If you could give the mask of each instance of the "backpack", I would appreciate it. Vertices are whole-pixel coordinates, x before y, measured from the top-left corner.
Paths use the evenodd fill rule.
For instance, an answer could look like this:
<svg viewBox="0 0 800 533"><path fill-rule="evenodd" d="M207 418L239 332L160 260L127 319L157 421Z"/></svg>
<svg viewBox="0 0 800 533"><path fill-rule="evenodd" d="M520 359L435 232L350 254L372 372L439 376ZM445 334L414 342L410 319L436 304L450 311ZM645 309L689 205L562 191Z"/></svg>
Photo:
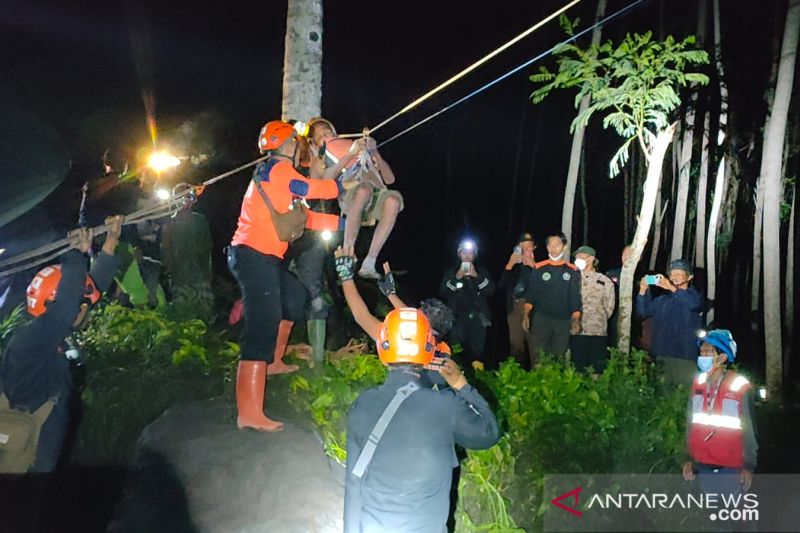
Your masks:
<svg viewBox="0 0 800 533"><path fill-rule="evenodd" d="M53 409L54 401L47 401L33 413L29 413L11 408L7 397L3 392L0 396L0 474L11 473L25 473L35 461L41 428Z"/></svg>
<svg viewBox="0 0 800 533"><path fill-rule="evenodd" d="M280 240L287 243L293 242L303 234L306 226L308 215L308 208L301 200L294 200L286 213L281 213L275 210L270 200L263 189L259 181L253 180L259 194L269 209L272 217L273 224Z"/></svg>

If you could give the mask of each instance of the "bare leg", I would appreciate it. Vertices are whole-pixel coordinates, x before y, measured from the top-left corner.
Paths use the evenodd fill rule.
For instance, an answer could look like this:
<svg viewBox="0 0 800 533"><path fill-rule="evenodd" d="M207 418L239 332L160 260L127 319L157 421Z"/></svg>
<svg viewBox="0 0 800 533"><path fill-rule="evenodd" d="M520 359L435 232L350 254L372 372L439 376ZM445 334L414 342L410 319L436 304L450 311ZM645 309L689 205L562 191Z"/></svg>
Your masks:
<svg viewBox="0 0 800 533"><path fill-rule="evenodd" d="M373 192L370 187L362 184L358 186L346 215L345 224L344 247L354 247L361 225L363 211Z"/></svg>
<svg viewBox="0 0 800 533"><path fill-rule="evenodd" d="M396 197L390 196L386 198L382 211L381 218L374 232L373 238L368 252L367 257L376 260L381 250L388 238L395 224L400 207L399 201Z"/></svg>

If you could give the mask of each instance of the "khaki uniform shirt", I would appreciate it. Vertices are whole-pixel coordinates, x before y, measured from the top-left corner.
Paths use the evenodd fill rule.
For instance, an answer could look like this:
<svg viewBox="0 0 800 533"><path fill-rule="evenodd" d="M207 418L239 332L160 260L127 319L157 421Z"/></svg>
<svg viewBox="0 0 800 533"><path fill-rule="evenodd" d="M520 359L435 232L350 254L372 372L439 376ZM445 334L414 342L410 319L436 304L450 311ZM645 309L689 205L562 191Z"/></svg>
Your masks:
<svg viewBox="0 0 800 533"><path fill-rule="evenodd" d="M607 325L609 317L613 314L615 307L615 292L613 282L606 276L596 271L590 272L582 271L581 276L581 287L582 313L581 317L582 327L581 335L592 336L607 336Z"/></svg>

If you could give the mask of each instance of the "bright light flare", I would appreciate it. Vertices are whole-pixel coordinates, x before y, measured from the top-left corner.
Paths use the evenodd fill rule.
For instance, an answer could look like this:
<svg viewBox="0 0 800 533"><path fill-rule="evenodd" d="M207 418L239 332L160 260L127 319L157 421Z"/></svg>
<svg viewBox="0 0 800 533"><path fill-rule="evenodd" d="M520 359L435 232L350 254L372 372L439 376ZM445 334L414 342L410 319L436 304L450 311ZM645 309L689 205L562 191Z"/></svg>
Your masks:
<svg viewBox="0 0 800 533"><path fill-rule="evenodd" d="M328 230L325 230L321 232L321 238L324 242L328 242L332 240L333 236L332 232Z"/></svg>
<svg viewBox="0 0 800 533"><path fill-rule="evenodd" d="M766 387L759 387L758 390L758 395L761 400L764 401L767 399L767 391Z"/></svg>
<svg viewBox="0 0 800 533"><path fill-rule="evenodd" d="M157 151L151 155L148 161L148 166L157 172L161 172L177 167L180 163L180 159L165 151Z"/></svg>
<svg viewBox="0 0 800 533"><path fill-rule="evenodd" d="M5 252L5 248L0 248L0 255L1 255Z"/></svg>
<svg viewBox="0 0 800 533"><path fill-rule="evenodd" d="M708 333L707 331L703 329L700 329L696 331L696 337L699 339L705 339Z"/></svg>
<svg viewBox="0 0 800 533"><path fill-rule="evenodd" d="M155 193L156 197L160 200L165 201L169 200L172 196L169 190L165 188L156 188Z"/></svg>

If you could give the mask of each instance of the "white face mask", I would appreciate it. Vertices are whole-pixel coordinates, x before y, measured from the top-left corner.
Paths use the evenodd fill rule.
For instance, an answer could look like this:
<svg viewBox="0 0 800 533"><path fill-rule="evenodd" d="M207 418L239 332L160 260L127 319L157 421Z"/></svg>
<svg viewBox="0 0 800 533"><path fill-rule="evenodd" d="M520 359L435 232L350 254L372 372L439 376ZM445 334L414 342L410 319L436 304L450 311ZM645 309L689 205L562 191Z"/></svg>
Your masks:
<svg viewBox="0 0 800 533"><path fill-rule="evenodd" d="M563 252L556 256L549 255L549 258L554 261L560 261L563 257L564 253Z"/></svg>
<svg viewBox="0 0 800 533"><path fill-rule="evenodd" d="M587 265L587 261L585 259L581 258L576 258L574 262L574 264L579 270L583 271Z"/></svg>

